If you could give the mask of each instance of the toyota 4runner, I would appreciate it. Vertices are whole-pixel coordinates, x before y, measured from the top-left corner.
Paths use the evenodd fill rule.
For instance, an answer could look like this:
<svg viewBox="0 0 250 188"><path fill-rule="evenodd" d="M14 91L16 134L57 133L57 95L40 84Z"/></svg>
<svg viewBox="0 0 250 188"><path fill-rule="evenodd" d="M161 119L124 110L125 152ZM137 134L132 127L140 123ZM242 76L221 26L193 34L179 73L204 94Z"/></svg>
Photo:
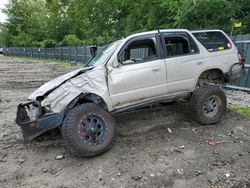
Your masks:
<svg viewBox="0 0 250 188"><path fill-rule="evenodd" d="M226 109L226 96L222 89L214 85L237 80L244 74L244 63L234 44L224 32L219 30L212 30L190 31L182 29L175 29L171 30L162 30L140 33L132 35L108 45L104 51L94 56L84 68L68 73L46 83L29 96L28 102L19 104L17 111L16 123L20 126L25 140L29 141L45 132L56 128L60 128L65 146L70 153L77 156L92 156L102 153L111 147L115 137L116 126L112 114L147 105L164 101L169 102L184 99L189 102L196 120L202 124L214 124L220 121ZM92 46L91 51L95 55L96 48Z"/></svg>

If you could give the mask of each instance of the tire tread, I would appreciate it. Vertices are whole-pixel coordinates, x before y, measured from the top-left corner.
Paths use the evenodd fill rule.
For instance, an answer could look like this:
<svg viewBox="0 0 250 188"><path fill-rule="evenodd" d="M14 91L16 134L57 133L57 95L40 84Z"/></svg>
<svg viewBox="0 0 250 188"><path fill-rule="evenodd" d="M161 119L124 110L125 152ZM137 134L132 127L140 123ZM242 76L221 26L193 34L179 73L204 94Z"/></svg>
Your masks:
<svg viewBox="0 0 250 188"><path fill-rule="evenodd" d="M195 119L198 123L206 125L211 124L215 124L220 122L225 112L226 106L227 105L226 96L223 90L215 86L204 85L196 90L193 94L191 98L191 106L193 113L193 115ZM221 106L219 110L219 114L214 118L209 118L203 115L202 112L202 107L206 98L210 96L211 95L216 95L220 97L221 101Z"/></svg>
<svg viewBox="0 0 250 188"><path fill-rule="evenodd" d="M115 139L115 122L110 114L99 106L93 103L85 103L83 104L78 106L69 111L65 118L63 122L62 129L62 135L65 147L73 156L82 157L88 157L97 155L103 153L112 147L113 144ZM114 134L110 135L110 134L107 135L112 137L110 142L101 149L97 151L90 151L87 149L84 150L79 144L78 139L75 135L74 131L72 128L72 126L80 114L81 114L85 111L90 110L88 109L92 109L98 112L99 111L100 112L107 118L111 121L114 127Z"/></svg>

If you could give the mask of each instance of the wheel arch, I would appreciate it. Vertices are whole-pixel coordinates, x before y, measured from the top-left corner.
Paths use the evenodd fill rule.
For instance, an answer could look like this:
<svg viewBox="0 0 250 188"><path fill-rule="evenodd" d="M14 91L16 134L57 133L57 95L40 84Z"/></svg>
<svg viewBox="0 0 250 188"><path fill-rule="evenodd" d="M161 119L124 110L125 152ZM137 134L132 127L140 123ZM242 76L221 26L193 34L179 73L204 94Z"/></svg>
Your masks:
<svg viewBox="0 0 250 188"><path fill-rule="evenodd" d="M67 110L69 110L77 106L78 105L86 103L94 103L99 105L104 108L104 109L108 111L108 106L104 99L100 96L94 93L82 93L79 95L70 102L66 109Z"/></svg>
<svg viewBox="0 0 250 188"><path fill-rule="evenodd" d="M224 83L225 79L225 74L224 76L223 70L222 70L219 68L212 68L205 70L201 72L201 73L197 78L195 83L197 87L198 83L199 85L199 81L204 80L205 82L220 83Z"/></svg>

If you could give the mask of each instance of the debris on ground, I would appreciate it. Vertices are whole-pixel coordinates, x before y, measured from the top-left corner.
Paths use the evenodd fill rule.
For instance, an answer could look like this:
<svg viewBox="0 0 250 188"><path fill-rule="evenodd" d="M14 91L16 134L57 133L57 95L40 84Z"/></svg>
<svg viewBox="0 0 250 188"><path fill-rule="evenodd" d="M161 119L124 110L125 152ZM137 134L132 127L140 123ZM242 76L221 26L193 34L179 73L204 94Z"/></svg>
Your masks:
<svg viewBox="0 0 250 188"><path fill-rule="evenodd" d="M142 177L143 176L132 176L131 178L136 181L140 180Z"/></svg>
<svg viewBox="0 0 250 188"><path fill-rule="evenodd" d="M150 172L150 176L153 177L156 175L152 173L151 174Z"/></svg>
<svg viewBox="0 0 250 188"><path fill-rule="evenodd" d="M197 176L201 175L201 171L198 171L194 174Z"/></svg>
<svg viewBox="0 0 250 188"><path fill-rule="evenodd" d="M178 174L182 174L180 175L184 174L184 172L183 168L178 168L180 169L177 169Z"/></svg>
<svg viewBox="0 0 250 188"><path fill-rule="evenodd" d="M46 171L47 173L47 169L46 169L41 170L45 173Z"/></svg>
<svg viewBox="0 0 250 188"><path fill-rule="evenodd" d="M174 152L181 153L182 153L184 152L178 149L174 149Z"/></svg>
<svg viewBox="0 0 250 188"><path fill-rule="evenodd" d="M219 141L215 142L215 141L210 140L206 143L208 143L208 145L214 146L218 144L228 143L228 141Z"/></svg>
<svg viewBox="0 0 250 188"><path fill-rule="evenodd" d="M197 132L197 129L195 128L191 128L192 133L193 132Z"/></svg>
<svg viewBox="0 0 250 188"><path fill-rule="evenodd" d="M179 149L184 149L186 147L183 145L179 147L181 148Z"/></svg>
<svg viewBox="0 0 250 188"><path fill-rule="evenodd" d="M171 128L167 128L168 133L172 134L171 133L173 132Z"/></svg>
<svg viewBox="0 0 250 188"><path fill-rule="evenodd" d="M57 157L56 155L56 160L60 160L64 158L64 155L58 155Z"/></svg>
<svg viewBox="0 0 250 188"><path fill-rule="evenodd" d="M226 173L225 176L225 177L229 178L230 177L230 173Z"/></svg>
<svg viewBox="0 0 250 188"><path fill-rule="evenodd" d="M21 158L18 160L19 165L20 164L24 163L25 159Z"/></svg>
<svg viewBox="0 0 250 188"><path fill-rule="evenodd" d="M214 146L217 144L215 141L211 141L211 140L207 142L209 144L207 145Z"/></svg>

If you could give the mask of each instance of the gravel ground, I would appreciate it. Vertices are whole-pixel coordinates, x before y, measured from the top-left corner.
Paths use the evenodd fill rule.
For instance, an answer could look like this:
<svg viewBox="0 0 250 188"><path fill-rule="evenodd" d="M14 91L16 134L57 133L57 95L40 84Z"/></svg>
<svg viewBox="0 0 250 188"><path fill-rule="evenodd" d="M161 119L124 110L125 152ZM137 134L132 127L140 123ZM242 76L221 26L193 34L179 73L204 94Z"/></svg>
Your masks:
<svg viewBox="0 0 250 188"><path fill-rule="evenodd" d="M17 103L25 100L30 93L43 83L68 71L59 64L47 63L27 63L4 57L0 57L0 175L0 187L55 187L59 188L72 187L171 187L230 187L235 188L250 187L250 121L228 110L221 123L214 125L203 126L196 123L192 120L188 105L177 103L169 105L160 105L135 111L131 111L115 116L118 132L116 143L112 149L100 156L89 158L77 158L70 156L65 150L60 135L47 135L42 139L24 144L19 127L14 122Z"/></svg>
<svg viewBox="0 0 250 188"><path fill-rule="evenodd" d="M228 103L241 106L244 107L250 107L250 93L238 90L225 90L225 91L227 95Z"/></svg>

